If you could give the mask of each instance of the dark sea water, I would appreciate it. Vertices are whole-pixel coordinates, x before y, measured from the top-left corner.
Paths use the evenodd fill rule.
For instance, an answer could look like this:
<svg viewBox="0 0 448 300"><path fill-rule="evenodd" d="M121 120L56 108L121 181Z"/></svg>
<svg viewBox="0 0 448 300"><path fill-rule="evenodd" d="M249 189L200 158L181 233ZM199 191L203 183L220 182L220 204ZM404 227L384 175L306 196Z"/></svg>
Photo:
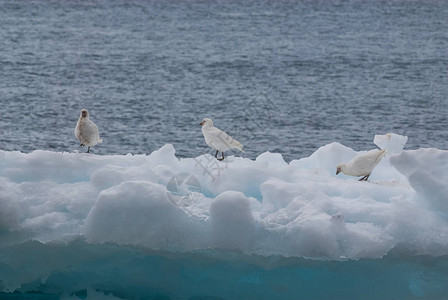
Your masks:
<svg viewBox="0 0 448 300"><path fill-rule="evenodd" d="M73 132L81 108L87 108L100 129L104 143L92 149L98 154L150 153L167 143L173 143L180 158L214 152L206 147L198 123L205 117L213 118L216 126L227 131L246 146L245 156L253 158L264 151L281 152L287 161L307 156L321 146L336 140L357 150L372 149L374 135L393 132L409 136L407 149L426 147L448 148L448 1L123 1L0 1L0 149L28 152L37 149L72 151L80 148Z"/></svg>

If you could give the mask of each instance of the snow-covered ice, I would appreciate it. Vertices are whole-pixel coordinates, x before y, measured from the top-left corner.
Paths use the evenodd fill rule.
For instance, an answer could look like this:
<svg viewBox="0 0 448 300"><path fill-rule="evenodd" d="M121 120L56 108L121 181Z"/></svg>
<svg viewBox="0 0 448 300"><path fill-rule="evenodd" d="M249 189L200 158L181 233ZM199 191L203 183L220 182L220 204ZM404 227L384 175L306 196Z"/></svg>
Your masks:
<svg viewBox="0 0 448 300"><path fill-rule="evenodd" d="M448 151L433 149L422 149L402 152L384 159L373 172L369 182L358 182L356 178L335 174L335 167L340 161L355 156L357 152L338 143L333 143L322 147L309 157L286 163L279 154L266 152L253 160L231 156L231 162L217 162L209 155L183 159L176 158L174 148L168 144L149 155L103 156L84 154L37 151L27 154L16 152L0 152L1 230L45 242L65 240L71 235L85 235L89 242L110 242L141 245L155 249L187 251L215 247L243 250L248 253L268 255L300 256L323 259L382 257L392 248L404 244L421 254L436 255L448 254L448 189ZM174 194L166 187L175 174L188 173L198 180L200 186L195 193ZM176 205L181 198L189 198L188 204ZM333 223L336 214L341 215L341 224ZM216 235L232 236L217 239ZM409 228L414 228L414 234L409 234Z"/></svg>
<svg viewBox="0 0 448 300"><path fill-rule="evenodd" d="M48 265L36 271L16 271L13 258L18 255L17 247L28 247L30 251L54 251L51 245L70 245L82 243L82 250L89 246L111 245L177 253L195 253L212 249L262 257L309 258L321 261L339 261L381 258L391 253L414 256L422 255L439 257L448 255L448 151L436 149L405 150L385 157L377 166L367 182L358 182L357 178L341 174L336 177L335 170L338 163L348 161L361 153L335 142L321 147L309 157L286 162L279 153L262 153L254 160L238 157L228 157L227 161L219 162L208 153L194 158L177 159L173 146L168 144L148 155L97 155L81 153L58 153L40 150L29 153L0 151L0 249L3 255L0 259L0 290L9 291L61 268L60 264ZM177 174L187 174L195 181L180 180ZM180 185L173 193L173 182ZM397 143L402 140L398 135Z"/></svg>
<svg viewBox="0 0 448 300"><path fill-rule="evenodd" d="M380 148L386 150L389 156L393 154L397 154L401 152L407 142L408 138L407 136L403 136L396 134L392 133L388 133L384 135L375 135L374 139L374 143Z"/></svg>

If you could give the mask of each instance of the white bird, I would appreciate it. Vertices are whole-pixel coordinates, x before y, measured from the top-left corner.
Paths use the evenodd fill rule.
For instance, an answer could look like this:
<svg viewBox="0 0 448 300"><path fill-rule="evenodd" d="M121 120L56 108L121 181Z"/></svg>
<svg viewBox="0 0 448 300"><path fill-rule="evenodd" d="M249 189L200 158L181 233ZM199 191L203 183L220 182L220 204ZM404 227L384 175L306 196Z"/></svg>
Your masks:
<svg viewBox="0 0 448 300"><path fill-rule="evenodd" d="M386 150L373 149L365 153L357 156L347 163L340 163L337 167L336 175L342 172L347 175L359 177L360 176L364 176L358 181L367 181L372 171L386 153Z"/></svg>
<svg viewBox="0 0 448 300"><path fill-rule="evenodd" d="M89 119L89 114L86 109L82 109L75 130L75 135L81 143L80 146L88 146L87 154L90 152L90 147L102 142L103 141L100 137L97 125Z"/></svg>
<svg viewBox="0 0 448 300"><path fill-rule="evenodd" d="M236 149L244 152L242 144L230 136L228 134L213 126L213 121L209 118L204 118L200 124L198 124L202 126L202 132L206 141L207 145L216 150L215 157L216 158L221 161L224 160L224 152L231 149ZM217 156L220 151L223 157L219 158Z"/></svg>

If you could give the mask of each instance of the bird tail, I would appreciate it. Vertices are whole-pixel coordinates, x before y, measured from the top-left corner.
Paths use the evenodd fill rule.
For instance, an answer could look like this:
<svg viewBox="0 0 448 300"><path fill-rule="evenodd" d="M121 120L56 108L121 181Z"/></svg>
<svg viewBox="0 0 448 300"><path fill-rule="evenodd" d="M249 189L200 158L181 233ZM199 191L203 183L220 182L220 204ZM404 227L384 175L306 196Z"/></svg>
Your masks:
<svg viewBox="0 0 448 300"><path fill-rule="evenodd" d="M237 144L235 148L240 151L244 153L245 152L243 148L243 145L241 143L237 142Z"/></svg>

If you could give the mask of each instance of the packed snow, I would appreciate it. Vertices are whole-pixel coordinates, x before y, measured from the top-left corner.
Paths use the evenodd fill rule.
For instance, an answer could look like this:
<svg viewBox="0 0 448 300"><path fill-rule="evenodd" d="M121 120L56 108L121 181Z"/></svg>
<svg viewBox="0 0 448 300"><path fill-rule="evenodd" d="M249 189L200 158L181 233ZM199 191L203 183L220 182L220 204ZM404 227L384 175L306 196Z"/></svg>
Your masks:
<svg viewBox="0 0 448 300"><path fill-rule="evenodd" d="M436 149L402 150L404 137L389 134L389 137L375 137L375 141L388 140L380 145L389 152L376 167L367 182L359 182L356 178L342 174L336 175L336 165L367 151L356 151L336 142L323 146L310 156L287 163L279 153L262 153L255 160L231 156L220 162L208 153L194 158L177 159L173 145L168 144L148 155L98 155L83 153L59 153L38 150L30 153L0 151L0 250L34 241L47 245L54 243L70 243L81 238L91 245L106 243L135 246L154 251L167 251L184 253L213 249L231 251L264 257L275 256L341 261L383 257L391 252L412 255L445 256L448 251L448 151ZM3 285L11 290L17 287L22 279L3 280Z"/></svg>

